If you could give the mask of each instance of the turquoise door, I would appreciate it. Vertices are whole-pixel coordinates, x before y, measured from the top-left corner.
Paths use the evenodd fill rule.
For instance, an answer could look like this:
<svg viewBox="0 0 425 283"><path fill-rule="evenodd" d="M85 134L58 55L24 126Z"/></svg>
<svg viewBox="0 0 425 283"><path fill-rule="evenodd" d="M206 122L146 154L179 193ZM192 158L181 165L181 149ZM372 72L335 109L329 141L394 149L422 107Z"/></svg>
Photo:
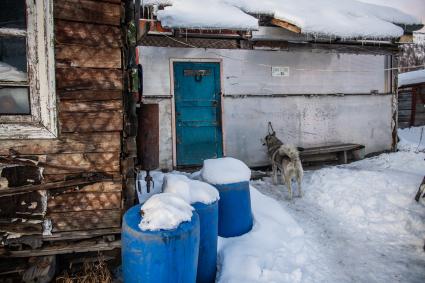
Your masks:
<svg viewBox="0 0 425 283"><path fill-rule="evenodd" d="M175 62L173 66L174 70L175 119L176 123L176 155L177 166L192 166L201 165L204 159L219 157L223 155L222 142L221 115L220 64L218 63Z"/></svg>

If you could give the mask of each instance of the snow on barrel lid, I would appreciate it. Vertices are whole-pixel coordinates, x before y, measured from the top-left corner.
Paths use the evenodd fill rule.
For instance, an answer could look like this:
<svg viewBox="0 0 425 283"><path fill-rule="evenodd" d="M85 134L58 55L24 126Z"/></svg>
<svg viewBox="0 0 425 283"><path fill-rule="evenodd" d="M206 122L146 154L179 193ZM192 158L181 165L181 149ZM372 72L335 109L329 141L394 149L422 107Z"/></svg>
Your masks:
<svg viewBox="0 0 425 283"><path fill-rule="evenodd" d="M175 229L183 222L189 221L191 220L194 208L191 206L181 198L171 193L163 193L152 196L149 200L147 200L141 208L142 215L142 219L138 227L143 231L150 230L150 231L167 230Z"/></svg>
<svg viewBox="0 0 425 283"><path fill-rule="evenodd" d="M203 180L211 184L225 184L242 182L250 180L251 171L246 164L239 160L234 158L228 157L224 157L226 158L210 159L204 160L203 167L201 171L201 175Z"/></svg>
<svg viewBox="0 0 425 283"><path fill-rule="evenodd" d="M205 204L209 204L213 203L219 199L219 194L217 190L212 186L204 182L199 181L190 179L184 175L170 173L164 176L163 189L163 193L171 193L175 194L183 199L188 203L193 204L199 202Z"/></svg>

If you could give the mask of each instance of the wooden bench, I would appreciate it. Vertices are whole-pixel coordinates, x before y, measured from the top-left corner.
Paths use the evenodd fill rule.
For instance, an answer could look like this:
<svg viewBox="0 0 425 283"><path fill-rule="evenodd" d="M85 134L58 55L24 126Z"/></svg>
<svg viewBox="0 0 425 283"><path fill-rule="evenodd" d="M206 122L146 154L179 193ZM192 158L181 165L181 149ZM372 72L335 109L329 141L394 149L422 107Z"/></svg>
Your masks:
<svg viewBox="0 0 425 283"><path fill-rule="evenodd" d="M335 145L317 146L319 147L304 148L304 150L300 152L300 156L303 163L304 164L308 165L328 163L347 164L348 162L363 159L365 155L365 146L358 144L333 144Z"/></svg>

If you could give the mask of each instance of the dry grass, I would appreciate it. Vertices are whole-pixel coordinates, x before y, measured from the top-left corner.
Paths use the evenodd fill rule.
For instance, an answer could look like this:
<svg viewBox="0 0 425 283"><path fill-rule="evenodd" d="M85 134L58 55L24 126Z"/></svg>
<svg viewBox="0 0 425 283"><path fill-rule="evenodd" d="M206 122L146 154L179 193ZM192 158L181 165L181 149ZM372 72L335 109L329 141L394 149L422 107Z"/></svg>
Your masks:
<svg viewBox="0 0 425 283"><path fill-rule="evenodd" d="M91 262L85 261L81 270L77 273L70 275L66 270L62 275L57 277L56 280L57 283L112 283L112 276L104 259L102 255L99 254L97 262Z"/></svg>

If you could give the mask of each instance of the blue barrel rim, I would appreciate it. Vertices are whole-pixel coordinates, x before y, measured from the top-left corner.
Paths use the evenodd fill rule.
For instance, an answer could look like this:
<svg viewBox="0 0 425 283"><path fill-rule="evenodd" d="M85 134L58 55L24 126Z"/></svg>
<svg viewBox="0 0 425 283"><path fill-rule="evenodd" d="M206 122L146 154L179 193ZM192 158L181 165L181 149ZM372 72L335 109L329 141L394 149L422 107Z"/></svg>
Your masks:
<svg viewBox="0 0 425 283"><path fill-rule="evenodd" d="M196 220L193 218L198 218L199 222L199 216L194 209L192 212L192 218L188 221L184 221L175 228L171 229L162 229L153 231L151 230L140 230L139 224L142 219L140 212L141 204L139 204L132 207L126 211L123 217L122 230L126 230L132 233L142 233L146 235L150 235L155 236L161 234L166 234L170 237L179 235L184 231L189 231L192 225L191 223ZM136 209L138 210L136 214L138 218L138 221L127 221L129 216L130 218Z"/></svg>

